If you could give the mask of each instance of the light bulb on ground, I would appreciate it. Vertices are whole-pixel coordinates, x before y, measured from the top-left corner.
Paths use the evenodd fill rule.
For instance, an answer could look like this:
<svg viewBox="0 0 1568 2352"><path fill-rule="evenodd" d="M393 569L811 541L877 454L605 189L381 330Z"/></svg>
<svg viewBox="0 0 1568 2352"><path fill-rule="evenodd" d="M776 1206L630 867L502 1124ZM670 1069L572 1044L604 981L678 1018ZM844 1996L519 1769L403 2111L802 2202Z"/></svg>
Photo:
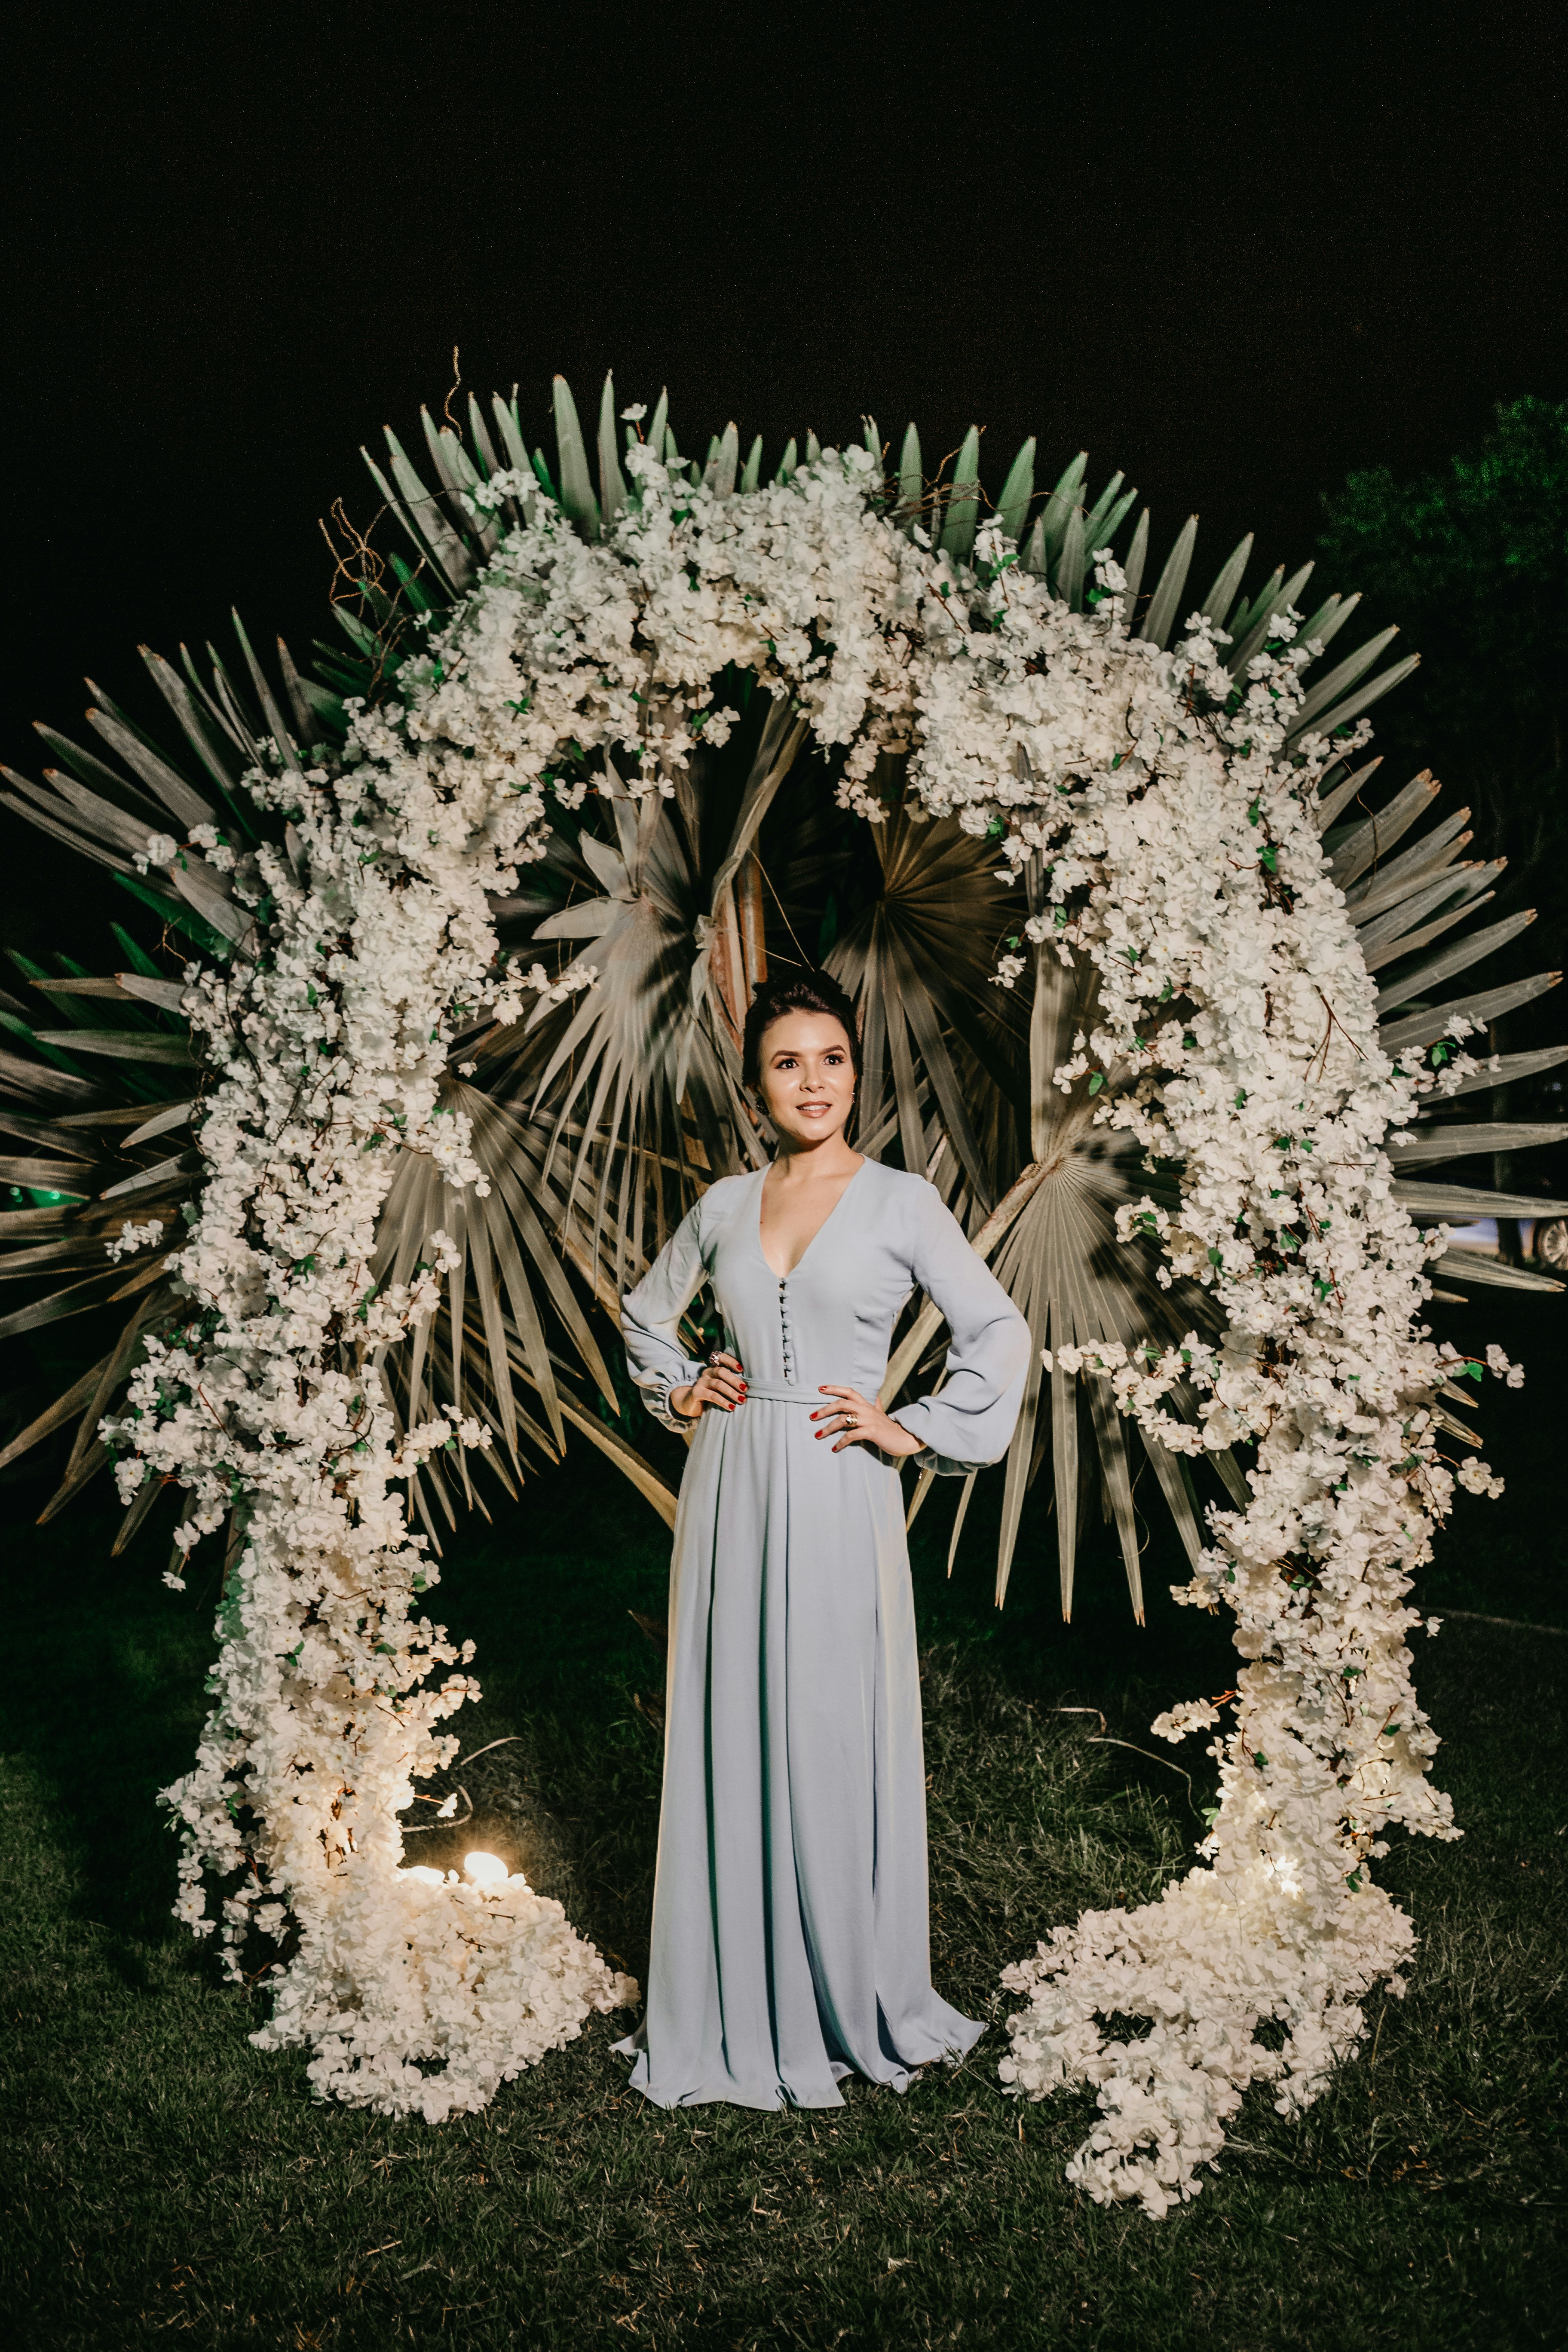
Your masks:
<svg viewBox="0 0 1568 2352"><path fill-rule="evenodd" d="M470 1880L482 1886L505 1883L509 1875L507 1864L500 1856L483 1851L474 1851L464 1857L464 1869Z"/></svg>
<svg viewBox="0 0 1568 2352"><path fill-rule="evenodd" d="M434 1867L424 1865L412 1865L400 1871L400 1875L415 1879L425 1885L439 1885L444 1883L442 1873Z"/></svg>

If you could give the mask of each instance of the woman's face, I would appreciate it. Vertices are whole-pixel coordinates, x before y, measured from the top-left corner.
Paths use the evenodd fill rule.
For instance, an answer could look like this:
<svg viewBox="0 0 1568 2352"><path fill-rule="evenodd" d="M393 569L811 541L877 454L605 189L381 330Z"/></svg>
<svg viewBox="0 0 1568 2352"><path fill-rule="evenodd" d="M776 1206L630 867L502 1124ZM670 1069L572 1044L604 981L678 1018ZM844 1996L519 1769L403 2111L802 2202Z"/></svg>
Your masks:
<svg viewBox="0 0 1568 2352"><path fill-rule="evenodd" d="M815 1147L842 1132L854 1100L855 1073L847 1037L840 1021L828 1014L791 1011L768 1024L760 1040L759 1068L761 1089L771 1122L781 1141L795 1149Z"/></svg>

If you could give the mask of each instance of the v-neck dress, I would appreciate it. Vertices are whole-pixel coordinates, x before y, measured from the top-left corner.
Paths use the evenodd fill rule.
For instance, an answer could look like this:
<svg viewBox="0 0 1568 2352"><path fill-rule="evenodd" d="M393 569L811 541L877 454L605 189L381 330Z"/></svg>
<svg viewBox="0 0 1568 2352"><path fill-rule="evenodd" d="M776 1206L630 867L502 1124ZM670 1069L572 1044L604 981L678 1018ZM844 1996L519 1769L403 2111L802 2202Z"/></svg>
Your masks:
<svg viewBox="0 0 1568 2352"><path fill-rule="evenodd" d="M966 2051L984 2029L952 2008L931 1986L923 1751L916 1643L900 1476L890 1459L858 1444L836 1454L809 1417L826 1381L877 1395L899 1311L918 1287L945 1316L952 1339L941 1388L893 1416L923 1442L917 1464L960 1474L999 1458L1011 1438L1023 1391L1029 1341L1025 1322L924 1180L865 1160L790 1275L780 1278L761 1250L762 1173L723 1180L710 1187L622 1309L631 1373L655 1416L678 1428L668 1398L701 1370L679 1342L680 1317L706 1282L750 1388L743 1406L704 1412L691 1440L674 1535L664 1774L647 2014L622 2051L637 2053L631 2082L661 2107L723 2101L761 2109L840 2106L839 2080L851 2071L902 2091L914 2067Z"/></svg>

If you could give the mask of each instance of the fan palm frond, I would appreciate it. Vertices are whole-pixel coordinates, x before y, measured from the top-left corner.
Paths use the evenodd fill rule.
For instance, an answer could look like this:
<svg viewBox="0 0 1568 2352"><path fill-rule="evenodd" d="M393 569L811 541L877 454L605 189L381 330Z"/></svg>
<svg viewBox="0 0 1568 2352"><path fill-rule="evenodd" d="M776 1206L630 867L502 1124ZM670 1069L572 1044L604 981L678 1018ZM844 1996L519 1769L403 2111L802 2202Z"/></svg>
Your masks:
<svg viewBox="0 0 1568 2352"><path fill-rule="evenodd" d="M552 1121L527 1121L448 1070L440 1086L442 1105L470 1118L472 1152L489 1187L488 1193L448 1187L426 1156L404 1155L381 1214L373 1278L379 1284L407 1283L438 1228L457 1244L459 1263L449 1272L442 1311L399 1349L380 1351L375 1363L404 1429L447 1412L474 1414L492 1426L506 1452L495 1464L509 1489L523 1475L524 1442L555 1460L564 1449L567 1422L582 1423L583 1402L557 1376L562 1344L570 1349L574 1374L584 1370L612 1412L620 1411L615 1382L571 1271L593 1273L592 1239L550 1171ZM543 1430L519 1412L515 1398L519 1378L536 1392L544 1419ZM590 1281L602 1307L617 1295ZM426 1527L432 1527L422 1486L416 1489ZM438 1463L430 1484L442 1485Z"/></svg>
<svg viewBox="0 0 1568 2352"><path fill-rule="evenodd" d="M1011 1062L1000 1052L986 1004L997 956L1017 919L1016 895L997 878L994 845L964 833L954 819L921 823L898 805L871 833L880 867L881 889L832 948L826 965L860 1008L862 1027L861 1117L868 1120L893 1111L905 1168L927 1175L932 1144L921 1102L927 1093L970 1192L984 1216L994 1205L998 1172L994 1149L972 1115L971 1066L977 1066L992 1087L1018 1095L1023 1089L1021 1024Z"/></svg>
<svg viewBox="0 0 1568 2352"><path fill-rule="evenodd" d="M89 1014L63 1029L36 1025L20 1008L3 1014L11 1037L31 1051L0 1053L0 1139L26 1147L0 1156L0 1177L15 1204L0 1213L0 1276L19 1301L0 1317L0 1338L19 1337L83 1314L114 1315L118 1335L104 1354L14 1436L0 1457L5 1467L76 1418L78 1433L60 1483L42 1516L51 1518L108 1459L97 1439L98 1424L131 1369L139 1337L173 1320L180 1307L167 1272L167 1255L184 1233L182 1210L194 1195L200 1170L194 1151L168 1150L168 1139L188 1115L189 1102L168 1099L193 1076L189 1045L174 1023L160 1028L117 980L92 981L75 972L50 980L37 967L28 970L38 989L72 1008L91 1003L99 1021L117 999L126 1010L115 1027L88 1026ZM127 1226L160 1229L161 1240L125 1257L117 1255ZM152 1495L128 1513L116 1548L127 1541Z"/></svg>
<svg viewBox="0 0 1568 2352"><path fill-rule="evenodd" d="M1025 1497L1048 1458L1053 1468L1063 1614L1071 1613L1083 1489L1100 1489L1106 1517L1115 1527L1135 1614L1143 1615L1139 1540L1127 1430L1090 1382L1057 1364L1049 1375L1050 1429L1043 1427L1044 1352L1113 1340L1125 1345L1178 1343L1189 1328L1213 1328L1213 1306L1195 1286L1159 1286L1152 1247L1116 1239L1116 1210L1146 1195L1175 1199L1174 1186L1150 1176L1140 1150L1097 1122L1097 1113L1131 1073L1084 1074L1064 1093L1053 1075L1070 1056L1073 1037L1095 1024L1096 976L1089 965L1062 966L1048 948L1036 949L1024 1084L1030 1156L1002 1200L971 1236L1029 1323L1034 1346L1019 1422L1006 1458L997 1570L997 1601L1007 1591ZM1190 1477L1163 1449L1149 1447L1150 1458L1183 1541L1194 1559L1202 1541ZM890 1402L925 1360L942 1325L936 1309L929 1305L918 1315L889 1364L882 1397ZM1228 1457L1215 1465L1234 1483L1240 1479ZM1191 1412L1192 1399L1178 1396L1176 1409Z"/></svg>
<svg viewBox="0 0 1568 2352"><path fill-rule="evenodd" d="M506 1443L506 1454L488 1457L508 1495L516 1495L521 1467L516 1445L503 1436L503 1391L537 1390L536 1360L506 1316L502 1320L503 1347L497 1351L490 1330L474 1310L470 1300L462 1353L468 1365L483 1367L478 1380L455 1369L450 1348L451 1321L445 1316L437 1325L427 1355L429 1393L447 1396L464 1385L464 1406ZM676 1493L616 1426L609 1408L579 1392L574 1366L563 1357L552 1355L551 1370L562 1422L600 1452L671 1528L679 1503ZM438 1505L448 1525L456 1525L458 1501L470 1506L480 1499L469 1478L468 1458L460 1452L452 1456L452 1469L438 1454L413 1483L416 1511L435 1544L439 1542L431 1502ZM517 1404L510 1406L520 1437L549 1465L559 1464L563 1448L552 1434ZM403 1427L401 1409L408 1392L404 1381L387 1386ZM491 1384L497 1370L501 1376L499 1387Z"/></svg>
<svg viewBox="0 0 1568 2352"><path fill-rule="evenodd" d="M1440 1065L1456 1049L1448 1043L1468 1023L1482 1028L1553 989L1562 974L1549 971L1445 999L1444 985L1513 942L1535 919L1529 910L1478 929L1464 928L1490 902L1501 865L1463 859L1469 839L1467 808L1434 824L1396 856L1388 855L1431 811L1440 787L1424 772L1384 803L1331 837L1331 875L1342 888L1370 968L1379 976L1380 1041L1394 1057L1428 1055ZM1568 1121L1471 1119L1450 1110L1456 1096L1487 1092L1538 1074L1568 1058L1565 1046L1506 1056L1491 1055L1448 1097L1429 1101L1414 1125L1390 1139L1390 1152L1399 1174L1394 1193L1419 1224L1561 1215L1562 1201L1464 1184L1419 1181L1414 1171L1478 1156L1512 1152L1568 1140ZM1435 1272L1442 1280L1557 1292L1563 1283L1459 1245L1436 1261ZM1369 765L1324 792L1319 818L1326 833L1353 799L1363 807L1373 768Z"/></svg>
<svg viewBox="0 0 1568 2352"><path fill-rule="evenodd" d="M902 761L885 759L876 781L888 817L871 829L835 810L828 770L803 760L805 722L732 682L746 718L724 748L700 751L670 801L636 795L605 761L579 815L560 812L543 856L496 915L508 950L597 968L590 992L459 1041L442 1098L468 1118L489 1195L455 1196L416 1154L400 1163L377 1233L375 1278L405 1280L440 1227L459 1248L438 1317L376 1368L405 1428L450 1409L488 1422L508 1488L578 1432L614 1462L668 1518L674 1497L622 1433L607 1356L619 1299L705 1182L765 1158L768 1139L740 1090L740 1032L770 956L826 962L862 1006L866 1065L858 1140L934 1181L1030 1321L1036 1365L1004 1476L997 1599L1005 1592L1027 1489L1050 1466L1063 1609L1070 1609L1080 1531L1097 1489L1141 1614L1136 1436L1058 1362L1047 1375L1041 1350L1169 1340L1211 1325L1205 1292L1158 1287L1152 1247L1114 1238L1119 1206L1177 1193L1095 1116L1132 1073L1052 1083L1094 1018L1093 976L1037 948L1015 991L992 985L997 953L1023 927L988 845L902 806ZM268 759L298 771L345 737L345 699L394 693L409 623L466 593L540 482L585 539L602 538L627 500L624 428L606 377L591 437L563 379L552 391L552 455L531 444L516 395L468 404L466 430L423 415L418 462L393 431L370 476L407 550L382 559L363 533L347 532L332 609L337 642L317 642L307 675L280 642L270 677L236 620L238 659L143 656L174 726L159 742L95 688L89 747L41 729L54 762L39 783L5 771L0 801L103 866L163 929L162 961L119 931L123 970L98 978L64 961L18 964L22 993L0 998L1 1275L16 1285L0 1336L108 1307L122 1318L105 1353L10 1442L0 1466L76 1419L79 1428L55 1509L104 1458L95 1434L144 1332L178 1311L160 1249L116 1263L104 1255L126 1222L177 1231L201 1168L182 1132L199 1113L201 1077L179 1010L183 958L246 959L253 919L188 836L211 823L242 845L268 831L242 779ZM1299 637L1314 649L1296 734L1345 730L1414 667L1384 629L1343 651L1358 595L1307 595L1313 567L1276 568L1249 591L1251 537L1226 551L1199 603L1195 516L1163 553L1120 472L1092 489L1086 452L1039 488L1032 437L990 486L977 429L929 478L912 424L894 467L870 417L865 445L887 468L887 509L963 561L993 510L1054 593L1081 609L1095 552L1121 545L1128 625L1167 647L1195 607L1229 639L1226 658L1239 678L1281 612L1308 610ZM1373 807L1374 762L1330 777L1319 817L1378 989L1384 1041L1395 1055L1441 1053L1457 1022L1489 1024L1554 985L1556 973L1487 982L1479 969L1517 940L1528 917L1481 922L1501 867L1468 858L1468 812L1429 822L1436 786L1424 775ZM1568 1124L1457 1110L1458 1098L1530 1078L1568 1057L1568 1048L1494 1056L1395 1143L1399 1196L1421 1223L1558 1213L1557 1201L1429 1178L1427 1171L1568 1138ZM652 446L721 498L756 488L767 457L731 424L683 457L662 394L647 428ZM1440 1264L1444 1280L1560 1289L1558 1282L1456 1244ZM462 1462L438 1455L420 1476L415 1505L430 1531L471 1493ZM917 1305L889 1364L888 1397L939 1359L939 1318ZM1185 1465L1154 1448L1152 1472L1188 1551L1201 1542L1196 1493ZM142 871L151 834L184 842L174 860ZM789 441L772 478L790 479L802 445ZM471 495L503 471L514 478L498 500ZM1246 1486L1226 1454L1214 1465L1233 1495Z"/></svg>
<svg viewBox="0 0 1568 2352"><path fill-rule="evenodd" d="M598 796L616 828L612 842L584 828L556 866L556 880L593 889L531 924L531 938L545 943L566 940L598 971L595 987L551 1015L488 1035L475 1050L485 1086L500 1100L552 1115L552 1171L567 1163L566 1207L592 1190L594 1248L607 1247L613 1281L643 1249L648 1212L656 1241L663 1238L670 1199L683 1211L700 1181L763 1161L763 1148L740 1091L740 1041L747 1003L766 966L761 881L753 853L759 829L805 742L806 724L782 701L772 701L740 742L699 753L672 803L652 794L637 801L608 766ZM646 1181L652 1169L674 1173L674 1187Z"/></svg>
<svg viewBox="0 0 1568 2352"><path fill-rule="evenodd" d="M165 1267L201 1176L200 1154L177 1140L197 1108L202 1074L180 1006L184 983L117 924L114 933L128 969L97 977L60 956L51 970L15 953L11 960L47 1008L43 1015L11 999L0 1013L11 1046L0 1051L0 1132L30 1147L0 1161L16 1205L0 1213L0 1276L21 1300L0 1318L0 1337L17 1336L95 1309L131 1308L110 1351L11 1441L5 1460L14 1460L79 1413L78 1433L62 1482L43 1516L51 1517L107 1460L97 1429L132 1369L139 1340L182 1312ZM176 722L178 742L160 745L92 684L89 724L119 766L47 727L37 730L59 762L38 784L6 769L0 802L114 873L132 898L161 919L166 952L222 961L247 954L254 918L234 900L229 878L188 843L167 866L143 871L150 835L178 838L214 824L244 844L258 836L258 816L240 779L273 748L298 767L299 750L237 619L247 687L241 687L212 649L206 680L183 651L184 677L145 648L144 660ZM118 1262L107 1255L127 1226L161 1228L162 1240ZM322 695L302 741L328 740L332 699ZM126 1543L156 1496L153 1487L132 1504L116 1546Z"/></svg>

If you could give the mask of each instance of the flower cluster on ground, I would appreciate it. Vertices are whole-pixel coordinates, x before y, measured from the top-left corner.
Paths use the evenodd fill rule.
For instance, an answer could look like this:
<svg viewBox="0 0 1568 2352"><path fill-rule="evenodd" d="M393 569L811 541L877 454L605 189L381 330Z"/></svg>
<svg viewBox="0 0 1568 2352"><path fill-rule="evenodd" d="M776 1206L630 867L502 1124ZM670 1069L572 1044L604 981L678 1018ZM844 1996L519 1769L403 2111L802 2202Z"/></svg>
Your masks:
<svg viewBox="0 0 1568 2352"><path fill-rule="evenodd" d="M1400 1985L1414 1930L1368 1874L1391 1826L1456 1834L1427 1775L1436 1741L1411 1688L1409 1587L1453 1495L1436 1396L1458 1370L1421 1325L1429 1247L1393 1198L1384 1141L1439 1080L1425 1063L1393 1064L1378 1046L1373 988L1319 842L1313 802L1345 742L1288 737L1305 658L1287 614L1237 685L1201 618L1170 654L1127 633L1121 575L1102 557L1085 612L1058 601L994 525L960 562L896 513L876 458L830 450L774 485L728 496L637 446L627 502L597 541L582 538L532 477L498 476L475 499L521 511L469 594L436 625L387 700L356 713L346 756L306 769L285 754L252 788L289 820L286 852L148 839L151 864L205 849L255 913L254 955L190 971L189 1004L216 1074L200 1138L209 1173L178 1269L192 1300L186 1327L151 1349L112 1435L127 1495L155 1475L184 1486L189 1542L236 1516L212 1714L195 1771L169 1793L185 1829L184 1913L207 1933L206 1885L223 1881L222 1934L238 1970L254 1930L276 1939L274 2017L258 2040L307 2042L321 2088L432 2116L468 2105L632 1990L518 1880L502 1895L403 1870L398 1812L457 1744L437 1728L472 1690L467 1658L423 1611L434 1571L395 1488L423 1453L485 1441L482 1429L440 1423L400 1437L378 1367L435 1304L443 1238L406 1293L374 1293L366 1268L397 1153L427 1151L454 1187L479 1181L464 1120L440 1112L437 1087L452 1037L487 1006L503 1020L593 978L508 971L489 909L545 842L553 799L578 805L609 760L630 792L671 793L694 746L735 724L718 683L739 669L795 703L839 766L845 803L877 820L879 759L902 752L916 803L987 838L1036 905L996 976L1016 983L1032 957L1089 958L1099 973L1097 1024L1057 1076L1103 1090L1101 1118L1181 1176L1180 1214L1147 1202L1124 1214L1124 1237L1156 1236L1169 1271L1213 1290L1222 1340L1080 1355L1153 1440L1179 1451L1256 1446L1247 1507L1210 1512L1212 1542L1182 1600L1236 1612L1239 1688L1160 1718L1167 1738L1219 1726L1220 1802L1201 1863L1158 1904L1063 1927L1005 1979L1023 1998L1003 2075L1032 2098L1073 2083L1097 2088L1100 2117L1072 2168L1089 2194L1163 2210L1193 2190L1249 2084L1268 2080L1286 2110L1311 2098L1360 2035L1368 1989ZM1115 2017L1149 2021L1142 2038L1115 2038Z"/></svg>
<svg viewBox="0 0 1568 2352"><path fill-rule="evenodd" d="M1442 1457L1439 1392L1455 1373L1483 1369L1433 1343L1421 1319L1434 1250L1394 1200L1384 1138L1476 1065L1446 1047L1440 1068L1394 1063L1379 1045L1373 988L1320 842L1314 805L1325 770L1356 746L1303 735L1286 751L1307 656L1286 613L1238 684L1201 615L1169 656L1123 632L1116 566L1100 563L1101 604L1082 621L1067 614L983 539L990 625L921 698L929 748L915 771L929 804L996 835L1012 870L1039 861L1047 908L1023 926L1037 955L1089 956L1099 974L1098 1024L1058 1076L1103 1084L1101 1118L1181 1176L1178 1213L1146 1200L1119 1212L1121 1236L1155 1235L1175 1275L1212 1288L1224 1322L1220 1344L1061 1350L1063 1369L1098 1371L1144 1432L1175 1453L1255 1446L1247 1507L1210 1511L1211 1546L1179 1601L1234 1612L1242 1658L1228 1730L1213 1744L1220 1797L1201 1866L1140 1911L1087 1915L1005 1975L1023 1996L1004 2076L1034 2097L1072 2081L1096 2085L1101 2116L1071 2169L1100 2200L1137 2196L1152 2213L1193 2192L1250 2082L1270 2082L1284 2113L1312 2099L1363 2032L1362 1998L1380 1980L1398 1994L1415 1931L1369 1873L1391 1826L1453 1837L1452 1810L1427 1778L1436 1741L1411 1685L1409 1586L1452 1499L1456 1469ZM1152 1727L1173 1741L1221 1722L1219 1700L1171 1710ZM1468 1461L1457 1475L1473 1491L1501 1492L1486 1465ZM1114 2036L1110 2018L1147 2020L1146 2033ZM1170 1407L1179 1390L1197 1395L1191 1421ZM1495 1348L1489 1369L1518 1378Z"/></svg>
<svg viewBox="0 0 1568 2352"><path fill-rule="evenodd" d="M213 1073L199 1135L206 1177L176 1268L190 1305L181 1326L147 1342L121 1416L105 1425L127 1500L154 1478L184 1486L180 1551L234 1519L209 1715L194 1769L165 1794L184 1832L179 1912L199 1935L219 1934L230 1972L270 1985L274 2005L260 2044L305 2043L315 2086L357 2103L437 2118L486 2102L498 2084L634 1992L521 1878L486 1887L403 1868L399 1813L459 1745L437 1727L476 1689L461 1651L426 1611L436 1573L424 1536L410 1532L398 1484L437 1448L488 1444L477 1423L437 1420L401 1433L380 1373L384 1355L435 1308L453 1245L437 1231L411 1285L378 1289L370 1274L378 1216L400 1151L427 1152L453 1186L480 1182L465 1119L442 1110L437 1086L458 1008L479 998L515 1016L530 992L498 968L486 898L514 877L522 803L502 807L455 754L378 759L364 743L335 772L282 764L253 788L287 814L286 848L226 861L255 924L248 948L223 966L189 966L185 1003ZM153 838L151 856L224 859L227 845ZM403 744L378 720L363 727L376 747Z"/></svg>

